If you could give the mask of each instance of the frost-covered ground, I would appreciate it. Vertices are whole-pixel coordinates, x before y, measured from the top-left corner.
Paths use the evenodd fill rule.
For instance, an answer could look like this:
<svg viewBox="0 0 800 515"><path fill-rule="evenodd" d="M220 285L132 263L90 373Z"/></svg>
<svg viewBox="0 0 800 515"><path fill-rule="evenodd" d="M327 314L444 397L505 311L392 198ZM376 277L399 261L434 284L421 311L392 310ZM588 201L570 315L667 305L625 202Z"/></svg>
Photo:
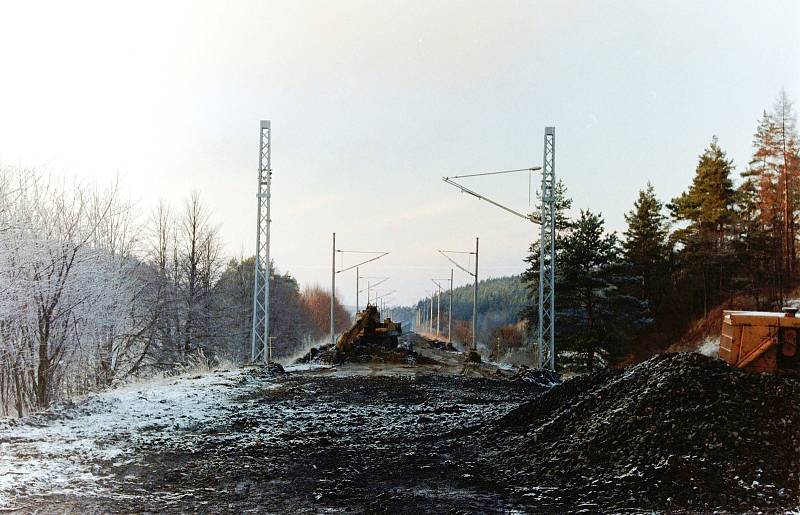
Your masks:
<svg viewBox="0 0 800 515"><path fill-rule="evenodd" d="M376 364L288 367L288 373L274 375L261 368L183 376L107 392L17 423L4 422L0 430L0 512L12 507L38 513L353 513L490 513L567 512L740 511L797 506L797 430L800 412L795 401L800 386L794 378L746 375L714 360L693 354L664 355L625 370L607 370L558 384L548 373L527 370L512 374L489 364L465 366L454 353L428 349L437 359L424 365Z"/></svg>
<svg viewBox="0 0 800 515"><path fill-rule="evenodd" d="M233 387L246 383L240 370L201 374L191 374L139 383L91 396L76 403L58 406L45 414L34 415L21 420L0 419L0 508L18 507L18 499L32 496L57 494L96 497L114 486L113 470L136 461L135 449L172 434L176 440L184 438L184 434L217 419L222 412L220 408L227 403Z"/></svg>
<svg viewBox="0 0 800 515"><path fill-rule="evenodd" d="M460 440L489 420L496 418L547 389L537 383L461 375L445 366L367 365L330 366L289 366L286 375L271 376L258 369L182 376L106 392L15 424L5 420L0 427L0 506L41 513L79 512L84 513L244 512L305 513L384 510L416 513L423 511L508 511L517 503L479 477L459 473L461 466L446 459L453 438Z"/></svg>
<svg viewBox="0 0 800 515"><path fill-rule="evenodd" d="M231 511L262 510L284 512L297 508L305 512L373 505L391 484L399 489L398 499L406 498L411 506L496 507L505 503L496 494L449 481L446 489L437 492L430 482L419 483L415 471L429 475L433 453L427 441L478 425L509 410L544 388L523 380L516 383L484 377L495 374L496 366L487 365L462 376L461 354L428 349L441 361L435 366L383 365L324 366L311 364L287 366L285 375L274 376L258 368L193 374L148 381L101 393L20 420L0 419L0 511L20 510L44 513L97 512Z"/></svg>

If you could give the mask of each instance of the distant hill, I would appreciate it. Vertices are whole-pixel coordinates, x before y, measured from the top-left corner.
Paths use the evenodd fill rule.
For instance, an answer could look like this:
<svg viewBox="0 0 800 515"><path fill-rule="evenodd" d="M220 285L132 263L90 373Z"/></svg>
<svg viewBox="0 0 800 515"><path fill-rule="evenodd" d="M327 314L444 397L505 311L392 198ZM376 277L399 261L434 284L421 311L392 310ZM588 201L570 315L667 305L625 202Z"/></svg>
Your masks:
<svg viewBox="0 0 800 515"><path fill-rule="evenodd" d="M526 292L519 275L488 279L479 281L477 310L481 323L496 326L517 323L520 319L520 314L526 302ZM473 286L463 286L453 289L453 319L470 320L472 316L473 292Z"/></svg>
<svg viewBox="0 0 800 515"><path fill-rule="evenodd" d="M520 319L520 314L526 302L526 292L519 275L479 280L478 291L479 289L477 308L481 339L503 325L518 323ZM473 305L473 286L469 285L453 289L453 320L471 320ZM394 309L396 319L413 323L418 308L428 307L421 298L414 306L399 308ZM442 306L443 317L447 316L448 300L447 292L442 292Z"/></svg>

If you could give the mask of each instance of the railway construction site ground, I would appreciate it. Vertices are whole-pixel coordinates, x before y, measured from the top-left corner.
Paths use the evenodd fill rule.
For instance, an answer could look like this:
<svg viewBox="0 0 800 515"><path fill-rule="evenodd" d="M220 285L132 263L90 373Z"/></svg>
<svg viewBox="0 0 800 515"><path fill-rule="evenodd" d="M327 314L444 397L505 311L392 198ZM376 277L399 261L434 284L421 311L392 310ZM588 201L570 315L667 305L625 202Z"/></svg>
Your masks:
<svg viewBox="0 0 800 515"><path fill-rule="evenodd" d="M416 350L435 364L348 364L331 367L308 365L287 368L285 375L254 368L175 377L107 392L16 422L0 422L0 506L6 511L49 513L146 512L389 513L670 512L779 512L800 507L800 382L793 377L746 374L729 368L723 362L695 354L666 354L623 370L606 370L560 382L550 374L531 371L519 374L489 365L464 369L461 356L412 335Z"/></svg>

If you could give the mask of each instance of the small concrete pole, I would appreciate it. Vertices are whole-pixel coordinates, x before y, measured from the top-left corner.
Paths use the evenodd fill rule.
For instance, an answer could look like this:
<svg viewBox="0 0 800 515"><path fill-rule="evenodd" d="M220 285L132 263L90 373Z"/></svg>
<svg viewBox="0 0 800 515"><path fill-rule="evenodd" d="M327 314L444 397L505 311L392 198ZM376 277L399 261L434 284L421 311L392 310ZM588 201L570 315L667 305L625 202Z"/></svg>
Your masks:
<svg viewBox="0 0 800 515"><path fill-rule="evenodd" d="M453 270L451 267L450 282L449 300L448 319L448 342L452 342L451 338L452 322L452 311L453 289Z"/></svg>
<svg viewBox="0 0 800 515"><path fill-rule="evenodd" d="M478 237L476 237L475 264L474 281L473 304L472 337L472 350L477 351L477 310L478 288L478 263L479 241Z"/></svg>
<svg viewBox="0 0 800 515"><path fill-rule="evenodd" d="M438 288L437 297L437 316L436 329L436 333L437 339L440 335L441 317L441 287L437 284Z"/></svg>
<svg viewBox="0 0 800 515"><path fill-rule="evenodd" d="M335 255L336 251L335 236L335 231L332 236L332 286L331 291L330 314L330 342L333 346L335 343L335 328L334 313L335 291Z"/></svg>
<svg viewBox="0 0 800 515"><path fill-rule="evenodd" d="M429 334L433 334L433 317L434 313L433 306L434 294L432 291L430 298L430 309L429 330Z"/></svg>

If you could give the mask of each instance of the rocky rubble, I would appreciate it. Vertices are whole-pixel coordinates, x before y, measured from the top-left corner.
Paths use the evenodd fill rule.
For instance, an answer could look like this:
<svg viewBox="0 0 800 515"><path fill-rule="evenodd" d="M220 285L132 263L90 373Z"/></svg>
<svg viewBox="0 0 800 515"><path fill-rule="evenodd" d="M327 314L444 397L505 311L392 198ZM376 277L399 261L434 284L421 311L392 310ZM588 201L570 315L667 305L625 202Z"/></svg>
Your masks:
<svg viewBox="0 0 800 515"><path fill-rule="evenodd" d="M485 377L422 371L413 367L370 367L370 375L300 373L265 367L167 379L149 386L102 394L94 400L58 411L60 418L0 431L0 502L5 488L6 502L41 513L86 512L144 512L407 513L617 513L785 512L800 507L800 379L784 376L747 374L730 368L721 361L696 354L666 354L623 370L603 370L559 383L558 375L522 368L512 376ZM37 477L17 476L26 470Z"/></svg>
<svg viewBox="0 0 800 515"><path fill-rule="evenodd" d="M418 354L408 345L402 344L395 347L388 347L384 345L367 342L358 342L354 345L351 353L345 353L338 350L335 346L330 344L312 348L304 355L295 361L295 364L317 363L329 365L337 365L347 363L385 363L414 365L419 364L434 364L434 361Z"/></svg>
<svg viewBox="0 0 800 515"><path fill-rule="evenodd" d="M544 388L550 388L562 383L561 379L558 373L549 370L533 369L526 366L520 366L509 379L513 381L523 381L535 384Z"/></svg>
<svg viewBox="0 0 800 515"><path fill-rule="evenodd" d="M433 338L434 339L423 338L431 348L437 349L449 352L460 352L451 342L437 339Z"/></svg>
<svg viewBox="0 0 800 515"><path fill-rule="evenodd" d="M311 347L308 352L296 360L294 364L325 363L332 363L335 355L335 346L331 343L326 345L322 345L318 347Z"/></svg>
<svg viewBox="0 0 800 515"><path fill-rule="evenodd" d="M800 383L796 378L766 374L756 375L734 370L721 361L693 353L661 355L624 370L606 370L569 380L479 430L484 439L465 461L474 463L482 473L498 479L512 495L521 495L543 509L623 510L628 509L673 510L725 510L738 512L757 509L780 510L800 505Z"/></svg>

